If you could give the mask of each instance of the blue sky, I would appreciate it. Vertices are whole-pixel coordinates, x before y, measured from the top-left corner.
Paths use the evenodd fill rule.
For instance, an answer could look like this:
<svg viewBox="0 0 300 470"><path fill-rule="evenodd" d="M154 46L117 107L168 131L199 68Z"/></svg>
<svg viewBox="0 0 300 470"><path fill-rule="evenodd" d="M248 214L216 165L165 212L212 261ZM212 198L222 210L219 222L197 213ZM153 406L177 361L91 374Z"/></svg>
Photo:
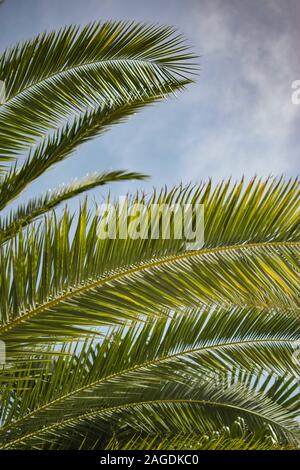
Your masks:
<svg viewBox="0 0 300 470"><path fill-rule="evenodd" d="M112 169L127 169L144 172L152 176L148 183L124 183L113 189L119 194L138 187L150 190L152 186L173 185L181 182L198 181L212 177L215 181L232 176L237 179L244 175L277 175L296 176L299 171L299 143L300 107L291 103L291 83L300 78L299 34L300 6L299 0L102 0L6 0L0 8L0 50L18 41L27 39L44 30L51 30L71 23L84 24L90 21L112 19L127 19L175 25L185 36L199 57L201 72L196 83L178 97L143 111L126 123L118 126L103 136L83 146L68 160L58 165L29 189L23 198L39 193L46 188L52 188L90 172Z"/></svg>

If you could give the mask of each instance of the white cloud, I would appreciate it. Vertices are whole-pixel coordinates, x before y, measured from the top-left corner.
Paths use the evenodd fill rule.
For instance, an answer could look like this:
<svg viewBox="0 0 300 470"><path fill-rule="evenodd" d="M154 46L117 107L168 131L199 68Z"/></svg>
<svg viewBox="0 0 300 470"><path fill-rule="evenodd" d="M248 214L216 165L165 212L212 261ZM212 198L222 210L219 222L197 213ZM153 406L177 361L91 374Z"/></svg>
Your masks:
<svg viewBox="0 0 300 470"><path fill-rule="evenodd" d="M292 159L290 145L292 128L300 114L300 109L291 104L291 71L296 69L292 37L286 29L275 33L260 25L259 18L252 18L252 26L243 27L248 18L242 17L241 9L235 18L225 1L208 3L207 10L202 7L196 18L199 42L203 47L206 66L209 61L212 71L219 70L219 75L213 77L211 71L207 74L210 79L203 92L198 95L199 106L212 107L218 120L215 127L211 126L203 131L195 126L193 130L199 137L192 142L187 138L181 164L181 169L187 179L200 178L204 175L219 176L250 174L277 174L290 171ZM264 14L277 15L281 12L269 9ZM234 25L238 19L241 23L240 27ZM220 122L220 116L224 116L224 123Z"/></svg>

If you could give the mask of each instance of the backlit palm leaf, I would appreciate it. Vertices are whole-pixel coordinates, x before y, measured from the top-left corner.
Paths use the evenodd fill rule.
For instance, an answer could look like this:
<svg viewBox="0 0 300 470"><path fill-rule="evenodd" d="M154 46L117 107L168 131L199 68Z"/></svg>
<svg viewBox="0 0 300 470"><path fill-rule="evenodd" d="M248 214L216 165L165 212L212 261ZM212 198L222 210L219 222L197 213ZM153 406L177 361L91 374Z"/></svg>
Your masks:
<svg viewBox="0 0 300 470"><path fill-rule="evenodd" d="M133 328L120 328L108 334L97 347L93 341L79 347L79 353L58 358L53 365L50 361L35 383L28 382L26 371L23 387L27 384L28 390L17 392L13 401L9 395L1 410L4 424L0 437L6 447L29 445L40 446L50 435L61 443L66 435L80 438L87 428L93 435L93 422L97 421L95 431L103 443L110 433L128 438L128 434L143 433L147 435L194 432L202 435L232 424L237 417L242 417L251 433L259 433L264 423L270 426L279 442L293 443L298 434L298 425L294 420L299 399L296 377L286 376L284 381L266 370L277 370L279 374L289 369L293 373L291 355L293 342L299 337L299 320L288 321L285 315L275 314L263 317L260 312L234 311L204 309L203 311L181 312L171 318L163 318L142 326L138 324ZM20 372L19 387L23 385Z"/></svg>
<svg viewBox="0 0 300 470"><path fill-rule="evenodd" d="M205 246L197 251L186 251L184 242L173 238L166 240L99 239L98 234L100 216L91 217L84 205L73 230L71 217L66 212L60 221L51 215L46 221L43 230L33 228L27 233L2 247L3 267L4 271L1 280L1 301L2 323L0 331L8 345L36 342L40 336L49 341L49 335L82 335L81 327L118 323L137 316L154 315L162 308L178 308L182 306L196 306L200 303L232 307L250 307L265 311L283 310L287 314L299 316L299 217L298 204L299 186L297 181L287 183L274 181L252 183L242 190L241 184L232 189L226 184L213 190L209 183L191 191L187 188L154 196L149 202L188 201L205 203ZM29 337L26 330L36 333ZM75 235L70 242L71 229Z"/></svg>
<svg viewBox="0 0 300 470"><path fill-rule="evenodd" d="M300 341L299 267L299 180L272 179L201 184L129 196L129 202L146 203L148 216L153 205L177 205L174 229L169 237L127 238L101 238L100 233L106 222L101 213L90 209L87 199L73 215L67 208L58 213L53 210L62 202L95 187L114 181L145 177L136 173L119 171L97 174L36 198L9 211L8 204L43 173L72 154L80 145L148 105L184 88L194 72L193 56L173 28L122 22L108 22L89 25L81 29L73 26L40 36L6 51L0 58L0 79L5 83L5 100L0 106L0 159L2 163L0 182L0 209L6 211L0 220L0 339L5 342L7 361L0 374L0 449L149 449L247 449L296 448L299 444L299 370L293 354ZM182 225L183 217L178 208L187 203L204 205L204 243L189 250L188 240L175 237L175 229ZM152 227L150 218L142 223L141 231L148 234ZM109 196L107 201L119 209Z"/></svg>

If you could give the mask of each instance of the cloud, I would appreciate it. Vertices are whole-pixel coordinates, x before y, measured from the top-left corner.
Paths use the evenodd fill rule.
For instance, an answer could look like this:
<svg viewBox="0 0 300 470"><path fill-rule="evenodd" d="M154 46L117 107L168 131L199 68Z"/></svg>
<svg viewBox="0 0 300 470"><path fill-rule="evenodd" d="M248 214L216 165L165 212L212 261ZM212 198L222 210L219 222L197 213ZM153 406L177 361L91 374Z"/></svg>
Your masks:
<svg viewBox="0 0 300 470"><path fill-rule="evenodd" d="M136 18L143 21L172 24L185 34L200 58L201 71L196 83L175 100L160 104L142 112L127 123L117 127L98 139L85 145L69 160L60 164L33 187L33 192L40 193L47 186L54 187L62 181L94 171L109 168L126 168L151 174L151 181L145 188L166 184L171 185L182 181L196 181L211 176L216 179L231 176L238 179L243 173L247 176L277 174L295 175L299 172L298 137L300 118L300 107L291 104L292 82L300 78L300 65L298 52L300 5L299 0L274 1L248 0L172 0L172 9L167 1L153 0L151 4L134 0L113 0L100 3L96 0L53 0L50 5L47 0L24 0L24 14L17 16L18 26L16 30L15 0L9 16L3 5L3 13L8 15L3 23L2 42L15 43L15 34L24 38L31 37L37 30L52 29L66 23L83 23L100 18ZM115 185L116 191L124 186ZM131 186L126 183L126 190Z"/></svg>
<svg viewBox="0 0 300 470"><path fill-rule="evenodd" d="M291 138L294 124L300 116L300 109L291 103L291 83L298 64L293 53L294 44L292 35L285 28L279 29L277 22L282 9L267 8L269 4L265 3L265 11L257 11L250 21L242 8L232 15L231 2L216 2L207 3L207 10L202 8L198 10L193 27L198 30L199 44L202 40L205 64L210 63L210 70L206 75L208 83L205 88L205 92L198 93L197 100L199 105L198 118L191 127L190 134L199 135L192 142L187 138L184 146L185 150L181 160L181 171L188 180L210 175L220 177L228 175L239 176L243 174L278 174L295 172L293 151L291 147ZM205 122L200 108L208 109L210 104L217 119L215 125L202 127ZM276 31L269 25L260 20L259 15L273 15L274 22L277 26Z"/></svg>

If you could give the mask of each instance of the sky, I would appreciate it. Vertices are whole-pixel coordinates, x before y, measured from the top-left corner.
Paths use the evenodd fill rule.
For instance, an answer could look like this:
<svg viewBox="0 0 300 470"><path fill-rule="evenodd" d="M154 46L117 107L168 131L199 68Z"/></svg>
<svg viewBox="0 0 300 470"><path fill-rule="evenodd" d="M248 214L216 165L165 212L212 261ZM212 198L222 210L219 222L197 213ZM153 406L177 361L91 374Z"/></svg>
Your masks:
<svg viewBox="0 0 300 470"><path fill-rule="evenodd" d="M172 185L206 180L211 176L215 182L232 176L234 180L243 177L276 175L295 176L299 174L299 144L300 106L292 103L292 83L300 78L299 44L300 40L300 0L67 0L6 0L0 7L0 50L32 37L42 31L55 29L68 24L85 24L94 20L125 19L172 25L183 33L199 58L200 72L196 80L183 94L145 110L93 141L85 144L69 159L59 164L40 179L22 196L24 200L33 195L93 172L111 169L127 169L151 175L149 182L123 183L112 189L117 195L140 187L149 192L153 186ZM92 192L97 196L101 189Z"/></svg>

